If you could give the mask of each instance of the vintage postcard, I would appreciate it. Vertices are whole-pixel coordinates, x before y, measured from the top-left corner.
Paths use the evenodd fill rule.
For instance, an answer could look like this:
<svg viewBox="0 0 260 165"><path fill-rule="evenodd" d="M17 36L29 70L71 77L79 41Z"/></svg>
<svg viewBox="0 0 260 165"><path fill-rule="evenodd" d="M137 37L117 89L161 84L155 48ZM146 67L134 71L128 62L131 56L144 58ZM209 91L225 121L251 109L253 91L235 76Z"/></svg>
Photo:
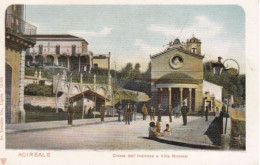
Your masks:
<svg viewBox="0 0 260 165"><path fill-rule="evenodd" d="M254 165L258 164L258 147L259 143L258 116L258 2L229 1L211 2L195 1L190 3L181 1L166 1L162 3L158 1L133 2L119 1L77 1L73 2L63 1L57 2L49 1L17 1L4 1L1 7L1 30L0 115L0 165L56 164L60 165L89 164L203 164L219 164Z"/></svg>

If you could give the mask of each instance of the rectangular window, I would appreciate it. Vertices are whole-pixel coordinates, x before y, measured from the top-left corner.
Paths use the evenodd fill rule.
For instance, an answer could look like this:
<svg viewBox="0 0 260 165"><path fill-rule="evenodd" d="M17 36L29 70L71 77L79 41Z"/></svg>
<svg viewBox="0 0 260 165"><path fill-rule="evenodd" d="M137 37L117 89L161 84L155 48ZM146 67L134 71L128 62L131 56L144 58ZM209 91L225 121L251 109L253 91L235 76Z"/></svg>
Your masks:
<svg viewBox="0 0 260 165"><path fill-rule="evenodd" d="M60 45L57 45L56 48L56 54L58 54L59 56L60 52Z"/></svg>
<svg viewBox="0 0 260 165"><path fill-rule="evenodd" d="M41 45L39 45L39 54L42 55L43 53L43 46Z"/></svg>
<svg viewBox="0 0 260 165"><path fill-rule="evenodd" d="M72 55L76 55L76 45L73 45L72 48Z"/></svg>

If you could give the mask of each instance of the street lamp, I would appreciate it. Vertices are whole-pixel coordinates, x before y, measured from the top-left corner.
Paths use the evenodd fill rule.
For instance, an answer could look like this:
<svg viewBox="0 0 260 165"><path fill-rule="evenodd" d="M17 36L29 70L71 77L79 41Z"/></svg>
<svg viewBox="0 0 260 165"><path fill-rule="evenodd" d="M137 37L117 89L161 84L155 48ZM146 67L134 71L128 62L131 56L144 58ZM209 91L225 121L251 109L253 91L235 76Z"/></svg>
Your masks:
<svg viewBox="0 0 260 165"><path fill-rule="evenodd" d="M237 61L233 59L229 58L231 59L226 59L222 64L221 59L223 58L219 57L218 58L218 62L212 64L213 70L214 75L221 75L222 72L223 74L223 70L226 71L230 70L231 68L228 67L227 61L231 61L235 62L235 65L236 63L238 69L236 70L237 72L235 75L236 78L239 75L240 67ZM226 135L227 124L227 120L229 116L228 114L229 110L228 107L229 109L229 98L231 97L230 93L230 89L228 92L227 110L225 115L226 119L225 128L225 133Z"/></svg>

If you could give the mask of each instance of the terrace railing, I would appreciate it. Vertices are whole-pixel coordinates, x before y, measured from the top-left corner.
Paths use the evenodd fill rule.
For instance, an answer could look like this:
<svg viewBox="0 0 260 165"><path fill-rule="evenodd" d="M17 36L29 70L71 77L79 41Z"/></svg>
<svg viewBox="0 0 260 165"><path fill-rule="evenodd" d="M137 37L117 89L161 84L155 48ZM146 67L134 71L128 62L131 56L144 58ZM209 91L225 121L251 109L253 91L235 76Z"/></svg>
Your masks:
<svg viewBox="0 0 260 165"><path fill-rule="evenodd" d="M6 32L17 34L22 36L25 35L35 35L37 31L37 27L29 23L18 17L11 14L7 14L6 17L5 23L6 27ZM31 38L25 37L30 40L34 41L36 40Z"/></svg>

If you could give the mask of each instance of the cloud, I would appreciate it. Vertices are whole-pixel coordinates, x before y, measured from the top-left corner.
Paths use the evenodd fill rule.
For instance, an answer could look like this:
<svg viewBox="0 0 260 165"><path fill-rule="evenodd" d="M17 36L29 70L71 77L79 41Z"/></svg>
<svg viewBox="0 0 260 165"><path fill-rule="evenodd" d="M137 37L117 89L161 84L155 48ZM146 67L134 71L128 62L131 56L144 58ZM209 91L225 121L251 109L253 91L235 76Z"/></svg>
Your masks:
<svg viewBox="0 0 260 165"><path fill-rule="evenodd" d="M103 27L103 29L98 32L89 31L79 30L73 30L69 31L70 34L79 35L79 36L84 35L86 35L88 37L105 37L111 33L112 29L112 28Z"/></svg>
<svg viewBox="0 0 260 165"><path fill-rule="evenodd" d="M150 45L146 43L141 39L135 39L135 41L134 45L139 47L143 54L147 55L152 54L158 53L158 52L162 51L162 47L155 47Z"/></svg>
<svg viewBox="0 0 260 165"><path fill-rule="evenodd" d="M192 34L194 34L200 38L202 38L201 39L214 37L220 34L224 29L222 25L215 22L204 16L196 16L188 23L190 24L183 24L185 25L182 30L182 27L178 27L175 25L167 25L153 24L147 27L147 29L148 31L160 33L167 37L170 37L171 39L174 37L178 37L185 40L188 38L190 38ZM180 37L179 35L180 33Z"/></svg>

